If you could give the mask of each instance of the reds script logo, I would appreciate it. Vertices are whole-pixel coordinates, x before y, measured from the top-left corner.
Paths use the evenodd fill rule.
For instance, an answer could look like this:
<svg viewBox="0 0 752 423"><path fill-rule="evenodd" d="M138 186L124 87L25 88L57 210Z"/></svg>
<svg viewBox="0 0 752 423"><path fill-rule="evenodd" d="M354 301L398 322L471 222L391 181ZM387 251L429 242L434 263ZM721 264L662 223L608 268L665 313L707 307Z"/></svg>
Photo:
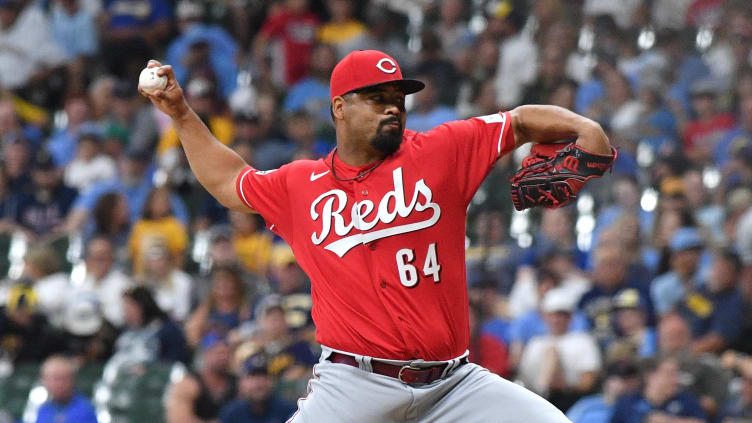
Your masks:
<svg viewBox="0 0 752 423"><path fill-rule="evenodd" d="M312 233L311 240L316 245L322 244L333 230L341 238L328 244L323 248L333 252L341 258L353 247L383 238L424 229L434 225L439 219L441 212L439 205L432 201L432 192L423 179L416 182L414 193L410 203L406 204L402 173L402 167L393 170L394 189L386 193L379 202L378 207L370 200L355 201L350 208L351 222L346 225L342 214L348 203L346 193L338 189L331 190L322 194L313 201L310 211L313 221L321 220L321 231ZM370 232L378 223L391 223L399 216L404 218L414 212L421 212L431 209L432 215L423 221L390 227ZM354 228L364 232L349 235Z"/></svg>

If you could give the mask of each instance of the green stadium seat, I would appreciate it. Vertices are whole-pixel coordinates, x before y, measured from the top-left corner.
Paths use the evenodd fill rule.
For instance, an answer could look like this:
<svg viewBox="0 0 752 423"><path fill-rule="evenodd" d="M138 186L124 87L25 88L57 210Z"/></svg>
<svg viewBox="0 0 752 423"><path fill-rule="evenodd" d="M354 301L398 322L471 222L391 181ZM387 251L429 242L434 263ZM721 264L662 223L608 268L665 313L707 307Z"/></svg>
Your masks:
<svg viewBox="0 0 752 423"><path fill-rule="evenodd" d="M98 390L106 389L109 393L104 401L97 404L98 409L106 409L112 417L111 423L129 423L152 422L158 423L164 421L164 408L162 400L170 379L170 375L172 368L172 364L155 363L146 365L143 372L132 373L126 372L119 372L116 378L107 387L103 384L98 386Z"/></svg>
<svg viewBox="0 0 752 423"><path fill-rule="evenodd" d="M21 364L16 366L11 374L5 377L0 379L0 408L10 414L16 419L21 419L28 398L29 392L38 380L40 367L40 363L33 363L31 364Z"/></svg>

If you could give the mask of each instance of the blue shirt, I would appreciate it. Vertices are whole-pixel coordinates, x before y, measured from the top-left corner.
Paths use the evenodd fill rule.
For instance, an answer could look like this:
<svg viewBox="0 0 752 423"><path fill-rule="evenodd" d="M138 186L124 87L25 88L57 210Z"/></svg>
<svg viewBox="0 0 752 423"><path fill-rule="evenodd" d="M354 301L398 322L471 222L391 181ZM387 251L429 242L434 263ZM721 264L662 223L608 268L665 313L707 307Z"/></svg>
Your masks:
<svg viewBox="0 0 752 423"><path fill-rule="evenodd" d="M201 24L194 24L185 33L178 37L167 47L167 62L172 64L175 75L179 83L185 87L191 72L184 64L183 60L192 45L198 42L206 42L209 46L209 64L218 80L219 91L224 98L228 98L236 88L238 71L235 59L237 55L239 48L234 39L221 27Z"/></svg>
<svg viewBox="0 0 752 423"><path fill-rule="evenodd" d="M741 335L743 323L741 317L744 313L744 301L742 295L737 289L733 289L718 293L711 293L703 287L687 296L679 305L679 311L689 323L694 338L696 339L710 333L715 333L723 337L727 344L733 344Z"/></svg>
<svg viewBox="0 0 752 423"><path fill-rule="evenodd" d="M130 27L142 28L161 20L171 19L171 11L168 3L164 0L107 0L104 7L107 13L111 16L109 24L109 28L113 29L118 28L132 28Z"/></svg>
<svg viewBox="0 0 752 423"><path fill-rule="evenodd" d="M74 203L73 207L82 209L92 212L97 202L102 195L112 192L120 193L126 197L128 201L131 222L137 221L142 214L142 210L149 193L153 188L150 175L147 175L139 184L133 185L128 185L119 180L101 183L94 186L79 196L78 200ZM184 203L174 192L169 199L172 213L179 221L188 227L190 217L187 209Z"/></svg>
<svg viewBox="0 0 752 423"><path fill-rule="evenodd" d="M744 148L752 145L752 134L740 126L737 126L720 139L719 143L714 150L714 163L720 167L725 167L731 159L735 153Z"/></svg>
<svg viewBox="0 0 752 423"><path fill-rule="evenodd" d="M324 83L313 77L308 77L301 80L291 87L284 102L284 109L289 112L293 112L303 110L313 114L319 120L323 122L328 122L331 120L330 113L330 95L328 83Z"/></svg>
<svg viewBox="0 0 752 423"><path fill-rule="evenodd" d="M459 116L454 108L446 107L448 106L438 105L428 112L424 113L418 112L414 112L409 115L406 122L406 128L419 132L426 132L444 123L454 121L459 119Z"/></svg>
<svg viewBox="0 0 752 423"><path fill-rule="evenodd" d="M686 392L681 392L660 406L655 406L651 404L643 397L641 393L633 394L622 397L616 404L610 423L642 423L647 416L652 412L662 412L672 416L691 417L701 419L705 419L705 415L696 397Z"/></svg>
<svg viewBox="0 0 752 423"><path fill-rule="evenodd" d="M68 404L60 404L52 402L46 402L39 408L36 423L97 423L95 410L87 398L77 393Z"/></svg>
<svg viewBox="0 0 752 423"><path fill-rule="evenodd" d="M80 8L78 12L74 15L70 15L64 11L62 7L57 7L53 9L51 22L52 30L55 39L63 49L68 59L74 58L78 56L89 56L94 55L97 51L97 35L94 19L84 8Z"/></svg>
<svg viewBox="0 0 752 423"><path fill-rule="evenodd" d="M220 423L276 423L285 422L296 411L296 407L292 404L282 399L275 395L270 398L267 403L267 407L263 414L253 414L247 400L241 399L236 400L225 406L220 413Z"/></svg>
<svg viewBox="0 0 752 423"><path fill-rule="evenodd" d="M577 401L566 413L567 417L574 423L608 423L613 413L614 405L605 403L602 394L584 397Z"/></svg>
<svg viewBox="0 0 752 423"><path fill-rule="evenodd" d="M532 310L512 321L509 330L509 334L510 342L519 341L526 344L531 339L536 336L548 334L550 331L540 311L536 310ZM576 311L572 316L568 331L587 331L589 325L586 317L581 311Z"/></svg>

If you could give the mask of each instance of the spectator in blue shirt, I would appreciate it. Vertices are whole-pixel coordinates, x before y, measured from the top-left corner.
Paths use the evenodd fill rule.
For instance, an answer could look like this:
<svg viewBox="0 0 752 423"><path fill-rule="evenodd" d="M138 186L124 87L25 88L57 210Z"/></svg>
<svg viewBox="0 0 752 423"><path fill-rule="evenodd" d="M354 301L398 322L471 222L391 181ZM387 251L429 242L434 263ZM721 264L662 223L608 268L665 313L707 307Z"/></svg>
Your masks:
<svg viewBox="0 0 752 423"><path fill-rule="evenodd" d="M296 411L296 407L274 393L276 382L274 378L270 373L269 361L264 353L256 353L246 359L242 368L242 374L239 384L239 390L240 398L225 406L220 413L220 423L245 423L249 422L260 423L273 423L284 422Z"/></svg>
<svg viewBox="0 0 752 423"><path fill-rule="evenodd" d="M688 294L679 305L678 310L688 321L692 330L693 339L692 348L695 353L719 353L735 343L741 335L743 322L741 318L744 314L745 304L743 297L737 286L737 280L742 268L741 261L735 252L728 250L722 250L715 255L707 285L700 288L696 291Z"/></svg>
<svg viewBox="0 0 752 423"><path fill-rule="evenodd" d="M62 48L67 60L76 59L80 57L89 57L96 54L98 45L95 18L84 8L80 4L80 0L59 0L52 9L51 18L52 31L55 39Z"/></svg>
<svg viewBox="0 0 752 423"><path fill-rule="evenodd" d="M672 311L675 306L684 298L687 292L692 290L700 285L697 275L704 242L696 228L692 227L680 227L673 235L670 242L671 256L671 270L659 276L652 281L650 289L650 295L658 314L663 315Z"/></svg>
<svg viewBox="0 0 752 423"><path fill-rule="evenodd" d="M585 397L576 402L567 412L567 417L574 423L607 423L611 418L615 404L622 396L637 391L640 382L639 371L636 364L628 361L616 361L607 366L601 393L596 394Z"/></svg>
<svg viewBox="0 0 752 423"><path fill-rule="evenodd" d="M64 233L64 223L71 208L78 195L76 190L63 184L59 170L55 166L52 158L46 151L42 150L36 156L31 174L33 183L30 192L23 193L19 198L16 216L16 222L27 231L27 235L32 237L43 236L49 239Z"/></svg>
<svg viewBox="0 0 752 423"><path fill-rule="evenodd" d="M41 370L42 383L48 392L48 399L39 409L35 423L97 423L95 409L87 398L75 392L74 385L76 371L73 363L68 359L61 356L52 356L45 361Z"/></svg>
<svg viewBox="0 0 752 423"><path fill-rule="evenodd" d="M183 0L178 3L176 10L176 16L181 34L167 47L167 62L172 65L176 78L181 85L186 86L193 70L197 67L208 65L217 79L219 93L226 100L236 88L238 72L236 58L239 53L239 48L236 42L224 28L216 25L208 25L202 22L205 15L204 5L195 0ZM201 50L204 46L208 49Z"/></svg>
<svg viewBox="0 0 752 423"><path fill-rule="evenodd" d="M610 423L677 422L688 423L703 423L707 420L698 400L694 395L681 391L679 383L679 366L675 358L663 358L661 359L649 359L645 362L644 373L644 387L640 392L622 397L616 404Z"/></svg>
<svg viewBox="0 0 752 423"><path fill-rule="evenodd" d="M635 351L640 358L652 357L657 352L658 346L657 335L655 329L647 326L647 315L643 299L638 291L632 288L628 288L621 291L614 299L614 308L616 315L616 322L618 338L608 346L611 348L617 348L621 345L628 346L629 350Z"/></svg>
<svg viewBox="0 0 752 423"><path fill-rule="evenodd" d="M290 113L302 110L308 112L316 119L317 127L325 125L331 126L330 107L329 77L337 61L337 52L334 46L327 44L317 44L312 53L309 75L295 83L288 92L283 107L284 111Z"/></svg>
<svg viewBox="0 0 752 423"><path fill-rule="evenodd" d="M455 108L440 104L436 85L433 77L429 75L423 75L418 78L426 83L426 88L415 95L415 108L406 120L406 128L417 132L426 132L446 122L458 120L459 116Z"/></svg>

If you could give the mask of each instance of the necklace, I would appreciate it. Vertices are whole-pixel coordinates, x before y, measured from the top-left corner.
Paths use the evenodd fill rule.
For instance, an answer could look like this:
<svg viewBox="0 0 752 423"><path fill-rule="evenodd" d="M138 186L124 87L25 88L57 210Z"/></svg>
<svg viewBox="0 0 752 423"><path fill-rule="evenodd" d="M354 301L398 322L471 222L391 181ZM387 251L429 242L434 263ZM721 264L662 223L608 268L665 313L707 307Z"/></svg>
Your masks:
<svg viewBox="0 0 752 423"><path fill-rule="evenodd" d="M385 159L383 158L377 162L369 168L364 170L359 173L354 177L350 178L341 178L336 174L334 162L334 158L337 152L337 148L336 146L332 154L331 163L331 167L332 175L339 181L345 182L349 181L353 181L362 178L376 169L379 165L383 163Z"/></svg>

